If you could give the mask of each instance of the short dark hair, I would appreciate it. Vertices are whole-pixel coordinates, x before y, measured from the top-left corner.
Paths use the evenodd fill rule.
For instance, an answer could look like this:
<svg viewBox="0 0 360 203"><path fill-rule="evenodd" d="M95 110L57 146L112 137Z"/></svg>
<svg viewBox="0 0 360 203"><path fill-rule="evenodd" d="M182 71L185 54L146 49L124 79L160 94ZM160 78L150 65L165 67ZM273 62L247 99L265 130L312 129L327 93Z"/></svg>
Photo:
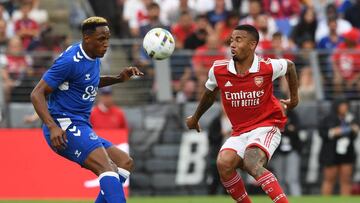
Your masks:
<svg viewBox="0 0 360 203"><path fill-rule="evenodd" d="M242 30L248 32L256 41L258 45L259 40L260 36L259 38L259 33L257 29L253 26L248 24L242 24L244 25L239 25L234 29L237 30Z"/></svg>
<svg viewBox="0 0 360 203"><path fill-rule="evenodd" d="M152 9L155 8L160 9L160 8L159 4L158 4L154 2L153 2L149 4L148 9Z"/></svg>
<svg viewBox="0 0 360 203"><path fill-rule="evenodd" d="M93 16L86 19L82 22L81 29L83 34L93 34L91 33L95 32L96 28L100 26L108 26L108 23L106 19L102 17L97 16Z"/></svg>
<svg viewBox="0 0 360 203"><path fill-rule="evenodd" d="M272 36L272 38L276 38L277 37L281 38L283 36L281 32L277 31L279 32L275 32Z"/></svg>

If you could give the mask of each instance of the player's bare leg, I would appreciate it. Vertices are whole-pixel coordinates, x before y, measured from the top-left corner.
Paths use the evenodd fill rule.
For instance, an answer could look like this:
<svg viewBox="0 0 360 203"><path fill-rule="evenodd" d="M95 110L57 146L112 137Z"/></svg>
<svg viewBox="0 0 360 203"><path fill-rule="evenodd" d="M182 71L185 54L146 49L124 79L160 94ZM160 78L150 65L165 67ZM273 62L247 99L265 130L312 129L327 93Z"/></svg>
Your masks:
<svg viewBox="0 0 360 203"><path fill-rule="evenodd" d="M117 202L125 203L126 201L124 196L124 192L120 180L118 172L118 168L116 164L111 160L107 152L104 147L99 147L91 152L88 156L83 165L86 168L90 170L98 176L99 176L100 188L101 190L97 199L95 203L119 203Z"/></svg>
<svg viewBox="0 0 360 203"><path fill-rule="evenodd" d="M338 167L336 166L331 166L329 167L324 167L323 172L323 179L322 183L321 190L322 195L331 195L333 191L337 176L338 172Z"/></svg>
<svg viewBox="0 0 360 203"><path fill-rule="evenodd" d="M246 149L243 162L245 171L246 171L257 180L257 182L265 192L274 202L281 203L288 203L288 200L281 187L274 175L264 167L267 163L268 159L264 151L257 147L251 147Z"/></svg>
<svg viewBox="0 0 360 203"><path fill-rule="evenodd" d="M134 167L134 163L132 158L125 152L121 150L115 146L112 146L106 149L106 150L111 160L116 164L118 168L118 172L121 177L122 175L123 181L122 179L123 182L127 179Z"/></svg>
<svg viewBox="0 0 360 203"><path fill-rule="evenodd" d="M238 154L233 150L222 150L219 154L217 160L217 166L219 173L221 181L226 190L231 196L232 198L238 202L245 203L251 203L251 201L248 196L243 182L241 178L240 174L237 173L236 169L240 167L241 169L242 167L242 160Z"/></svg>
<svg viewBox="0 0 360 203"><path fill-rule="evenodd" d="M353 165L351 164L341 164L339 167L339 175L340 191L340 195L351 195L352 174L353 169Z"/></svg>
<svg viewBox="0 0 360 203"><path fill-rule="evenodd" d="M110 158L118 167L131 171L133 170L134 164L133 159L125 152L121 150L115 146L112 146L106 149L106 150Z"/></svg>

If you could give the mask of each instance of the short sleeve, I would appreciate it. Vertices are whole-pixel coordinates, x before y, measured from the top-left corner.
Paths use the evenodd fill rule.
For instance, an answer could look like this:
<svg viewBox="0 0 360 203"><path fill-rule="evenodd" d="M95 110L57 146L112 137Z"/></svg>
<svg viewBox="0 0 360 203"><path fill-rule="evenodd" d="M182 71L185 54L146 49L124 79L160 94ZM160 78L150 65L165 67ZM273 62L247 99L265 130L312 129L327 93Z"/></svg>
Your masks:
<svg viewBox="0 0 360 203"><path fill-rule="evenodd" d="M210 67L212 68L210 69L208 75L208 79L206 83L205 84L206 88L212 91L217 87L217 83L214 73L214 67Z"/></svg>
<svg viewBox="0 0 360 203"><path fill-rule="evenodd" d="M44 75L42 79L54 90L63 83L63 82L68 80L68 76L69 76L73 65L72 61L65 61L63 57L59 57L52 66Z"/></svg>
<svg viewBox="0 0 360 203"><path fill-rule="evenodd" d="M272 81L273 81L278 78L285 75L287 71L287 63L286 59L271 59L272 69L273 67L273 72Z"/></svg>

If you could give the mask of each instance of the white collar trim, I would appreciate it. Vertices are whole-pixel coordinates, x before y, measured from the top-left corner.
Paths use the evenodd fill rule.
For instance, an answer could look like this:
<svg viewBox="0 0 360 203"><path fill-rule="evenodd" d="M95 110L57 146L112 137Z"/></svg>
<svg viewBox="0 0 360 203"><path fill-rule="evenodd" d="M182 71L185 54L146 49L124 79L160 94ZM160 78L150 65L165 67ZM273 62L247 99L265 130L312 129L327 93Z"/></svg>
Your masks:
<svg viewBox="0 0 360 203"><path fill-rule="evenodd" d="M80 43L80 48L82 53L85 57L85 58L89 60L93 61L96 60L88 56L84 50L83 51L82 43Z"/></svg>
<svg viewBox="0 0 360 203"><path fill-rule="evenodd" d="M249 73L255 73L259 71L259 58L255 53L254 58L252 65L249 70ZM228 69L231 73L236 74L237 74L237 72L235 68L235 64L233 59L232 58L229 62L228 67Z"/></svg>

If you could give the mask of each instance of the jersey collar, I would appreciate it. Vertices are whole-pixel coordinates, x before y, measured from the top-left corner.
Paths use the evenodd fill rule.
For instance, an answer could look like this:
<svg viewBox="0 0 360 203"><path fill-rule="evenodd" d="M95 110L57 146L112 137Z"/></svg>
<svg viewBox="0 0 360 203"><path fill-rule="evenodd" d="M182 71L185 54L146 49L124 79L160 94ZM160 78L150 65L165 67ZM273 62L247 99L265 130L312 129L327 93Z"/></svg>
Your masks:
<svg viewBox="0 0 360 203"><path fill-rule="evenodd" d="M249 73L255 73L259 71L259 58L255 53L254 55L254 59L252 65L249 70ZM235 67L235 63L233 59L232 58L229 62L228 67L229 72L230 72L236 75L237 73Z"/></svg>
<svg viewBox="0 0 360 203"><path fill-rule="evenodd" d="M81 42L80 44L80 48L82 53L85 57L85 58L89 60L93 61L96 60L92 58L87 55L83 49L82 44Z"/></svg>

